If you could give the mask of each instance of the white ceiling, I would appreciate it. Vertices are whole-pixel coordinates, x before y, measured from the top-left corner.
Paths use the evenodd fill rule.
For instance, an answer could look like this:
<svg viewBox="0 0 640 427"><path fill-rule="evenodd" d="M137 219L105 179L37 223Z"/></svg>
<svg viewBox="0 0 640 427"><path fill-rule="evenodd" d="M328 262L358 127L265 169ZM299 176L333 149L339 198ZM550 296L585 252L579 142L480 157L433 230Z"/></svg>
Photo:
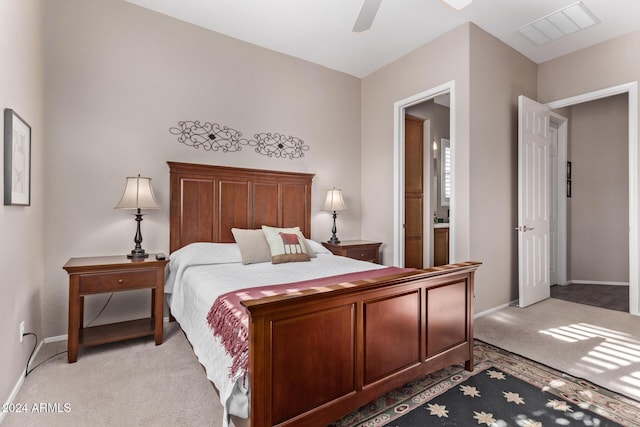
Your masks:
<svg viewBox="0 0 640 427"><path fill-rule="evenodd" d="M235 38L312 62L359 77L365 76L465 22L472 22L537 63L543 62L632 31L640 29L640 0L583 0L584 4L600 19L601 23L541 46L535 45L516 31L520 27L579 0L474 0L471 5L458 12L439 0L383 0L371 29L360 34L351 31L363 0L125 0L131 3L192 23Z"/></svg>

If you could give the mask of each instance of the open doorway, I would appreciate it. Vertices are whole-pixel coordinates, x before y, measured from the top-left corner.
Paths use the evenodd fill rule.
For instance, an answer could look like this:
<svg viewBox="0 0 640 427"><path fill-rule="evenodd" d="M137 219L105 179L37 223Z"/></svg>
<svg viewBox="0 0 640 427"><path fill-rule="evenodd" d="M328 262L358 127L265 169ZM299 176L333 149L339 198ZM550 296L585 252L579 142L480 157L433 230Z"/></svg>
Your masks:
<svg viewBox="0 0 640 427"><path fill-rule="evenodd" d="M565 256L567 263L567 277L563 280L554 281L552 267L551 296L575 302L629 312L629 176L628 93L622 93L566 107L556 111L569 118L566 177L563 169L559 182L566 185L566 232L567 250ZM568 286L552 286L556 284Z"/></svg>
<svg viewBox="0 0 640 427"><path fill-rule="evenodd" d="M404 172L405 194L405 267L422 268L449 264L449 236L451 187L450 183L452 174L450 157L450 99L449 92L428 100L405 108L405 168Z"/></svg>
<svg viewBox="0 0 640 427"><path fill-rule="evenodd" d="M556 110L567 107L620 94L627 94L628 112L628 191L628 210L626 214L628 218L628 263L629 271L628 275L629 291L629 313L640 316L640 297L639 293L640 275L639 244L640 234L638 228L640 209L639 211L638 190L639 185L638 178L638 166L640 162L640 154L638 150L638 103L637 82L633 82L547 103L546 107L552 110ZM558 233L558 241L567 244L567 230L565 222L564 230L559 224ZM564 268L565 274L567 268L565 264Z"/></svg>
<svg viewBox="0 0 640 427"><path fill-rule="evenodd" d="M448 140L448 149L450 174L447 179L447 184L451 193L448 201L449 205L447 209L437 209L434 200L439 191L434 191L432 160L434 156L432 131L434 123L429 119L427 136L424 143L423 158L428 157L424 171L424 175L426 182L422 184L423 195L421 219L421 224L417 226L422 228L424 236L429 236L423 240L422 246L423 252L421 257L423 261L423 267L427 267L433 264L433 236L434 222L441 218L441 225L448 217L448 248L449 262L455 262L455 219L455 193L453 193L455 176L455 83L452 81L394 103L394 131L395 135L394 150L394 266L405 266L406 255L405 244L406 229L405 178L405 118L409 109L428 102L435 103L434 99L438 99L442 104L448 97L449 121L449 131ZM442 142L435 141L437 146L441 146Z"/></svg>

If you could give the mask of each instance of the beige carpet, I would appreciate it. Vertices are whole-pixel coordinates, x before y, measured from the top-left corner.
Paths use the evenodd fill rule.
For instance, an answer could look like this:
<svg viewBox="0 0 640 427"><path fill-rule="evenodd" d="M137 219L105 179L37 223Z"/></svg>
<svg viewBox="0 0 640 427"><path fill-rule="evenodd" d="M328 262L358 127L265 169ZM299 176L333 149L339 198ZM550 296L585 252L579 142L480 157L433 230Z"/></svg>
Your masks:
<svg viewBox="0 0 640 427"><path fill-rule="evenodd" d="M81 350L77 363L68 364L66 354L59 356L36 369L28 376L14 403L27 405L28 413L8 413L1 427L21 426L221 426L222 409L215 389L207 379L188 342L176 323L165 324L164 343L156 347L152 338L139 339ZM38 360L66 348L66 342L47 344ZM61 412L33 412L34 404L38 407L41 403L56 405ZM65 412L64 404L68 404L69 411Z"/></svg>
<svg viewBox="0 0 640 427"><path fill-rule="evenodd" d="M617 311L604 309L551 298L526 308L509 307L475 320L475 337L486 342L583 379L640 401L640 317Z"/></svg>

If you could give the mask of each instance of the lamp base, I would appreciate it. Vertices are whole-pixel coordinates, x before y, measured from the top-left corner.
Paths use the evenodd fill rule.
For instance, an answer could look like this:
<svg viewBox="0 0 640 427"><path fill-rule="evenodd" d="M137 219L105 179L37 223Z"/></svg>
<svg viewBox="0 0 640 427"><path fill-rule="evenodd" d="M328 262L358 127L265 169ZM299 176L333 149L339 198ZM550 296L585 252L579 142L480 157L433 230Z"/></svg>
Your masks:
<svg viewBox="0 0 640 427"><path fill-rule="evenodd" d="M333 220L332 235L328 242L329 243L334 244L338 244L341 242L340 241L337 237L336 233L337 233L336 223L337 213L335 210L332 214Z"/></svg>
<svg viewBox="0 0 640 427"><path fill-rule="evenodd" d="M127 258L132 259L143 259L149 256L141 246L142 240L143 242L141 231L141 223L143 219L143 215L139 207L135 216L135 220L137 224L136 229L136 234L134 238L135 246L131 253L127 254Z"/></svg>
<svg viewBox="0 0 640 427"><path fill-rule="evenodd" d="M140 250L135 249L125 256L130 259L133 259L148 258L149 254L145 252L144 248Z"/></svg>

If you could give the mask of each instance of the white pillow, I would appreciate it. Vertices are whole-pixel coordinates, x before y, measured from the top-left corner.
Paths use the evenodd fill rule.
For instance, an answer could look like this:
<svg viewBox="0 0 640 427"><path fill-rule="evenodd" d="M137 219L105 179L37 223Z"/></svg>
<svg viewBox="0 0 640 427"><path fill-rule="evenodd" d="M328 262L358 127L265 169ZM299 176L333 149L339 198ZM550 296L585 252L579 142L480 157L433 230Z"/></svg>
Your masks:
<svg viewBox="0 0 640 427"><path fill-rule="evenodd" d="M316 241L310 239L306 239L307 245L308 243L308 248L306 249L309 249L314 252L314 255L310 255L311 257L315 256L315 254L327 254L332 255L334 254L330 251L320 243Z"/></svg>
<svg viewBox="0 0 640 427"><path fill-rule="evenodd" d="M190 266L197 265L215 264L236 263L241 263L242 259L240 251L237 244L233 243L216 243L199 242L192 243L177 250L172 253L169 258L169 274L165 282L164 293L172 293L175 281L180 279L181 273Z"/></svg>
<svg viewBox="0 0 640 427"><path fill-rule="evenodd" d="M262 229L244 229L232 228L232 232L235 240L239 247L241 254L243 264L248 264L266 262L271 262L271 252L264 233Z"/></svg>

